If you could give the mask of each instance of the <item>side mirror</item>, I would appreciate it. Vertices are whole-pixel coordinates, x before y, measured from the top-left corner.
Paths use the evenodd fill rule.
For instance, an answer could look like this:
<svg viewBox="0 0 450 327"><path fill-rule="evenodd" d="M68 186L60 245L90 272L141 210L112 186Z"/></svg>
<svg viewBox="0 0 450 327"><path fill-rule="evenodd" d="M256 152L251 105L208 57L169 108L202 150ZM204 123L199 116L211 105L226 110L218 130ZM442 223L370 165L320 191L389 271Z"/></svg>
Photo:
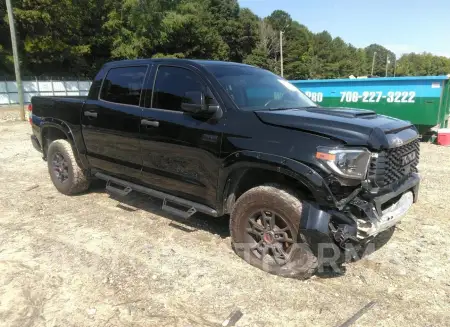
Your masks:
<svg viewBox="0 0 450 327"><path fill-rule="evenodd" d="M190 91L185 93L185 96L181 105L181 109L184 111L197 114L201 113L208 114L208 113L212 114L216 112L219 108L218 104L212 105L207 104L205 100L205 94L200 91Z"/></svg>
<svg viewBox="0 0 450 327"><path fill-rule="evenodd" d="M190 92L186 92L183 101L181 105L181 109L184 111L194 113L198 113L204 111L205 111L205 98L203 92L197 91L188 91Z"/></svg>

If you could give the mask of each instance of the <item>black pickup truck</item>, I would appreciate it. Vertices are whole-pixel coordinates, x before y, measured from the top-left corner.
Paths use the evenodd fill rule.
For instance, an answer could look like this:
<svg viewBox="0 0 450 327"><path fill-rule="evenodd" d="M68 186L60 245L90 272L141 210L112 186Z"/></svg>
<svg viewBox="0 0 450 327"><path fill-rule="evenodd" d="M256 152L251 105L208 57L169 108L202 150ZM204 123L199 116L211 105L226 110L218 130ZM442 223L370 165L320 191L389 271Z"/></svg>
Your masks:
<svg viewBox="0 0 450 327"><path fill-rule="evenodd" d="M251 264L272 273L287 277L308 278L320 267L351 258L382 232L391 230L417 199L420 179L418 174L419 142L417 130L408 122L376 114L372 111L343 108L321 108L286 80L267 71L243 64L196 60L151 59L112 62L105 65L95 78L87 98L52 97L33 97L31 111L32 143L47 162L50 176L56 188L67 195L86 191L93 178L105 180L107 190L125 196L134 190L162 199L163 209L185 218L199 212L215 217L230 215L230 229L233 248L238 255Z"/></svg>

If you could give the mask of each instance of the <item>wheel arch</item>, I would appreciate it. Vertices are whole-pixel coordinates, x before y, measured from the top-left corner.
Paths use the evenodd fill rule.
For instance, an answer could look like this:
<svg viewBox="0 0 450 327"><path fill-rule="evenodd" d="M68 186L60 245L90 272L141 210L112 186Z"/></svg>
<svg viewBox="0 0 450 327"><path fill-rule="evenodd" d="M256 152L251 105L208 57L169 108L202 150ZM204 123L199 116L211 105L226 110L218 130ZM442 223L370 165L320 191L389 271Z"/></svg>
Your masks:
<svg viewBox="0 0 450 327"><path fill-rule="evenodd" d="M220 174L218 190L221 196L220 200L225 214L230 213L237 199L246 191L251 188L268 183L278 183L290 187L295 191L310 198L315 202L319 203L328 203L326 188L323 185L324 181L320 175L311 168L300 162L284 157L268 154L250 151L240 151L229 156L225 159L224 168Z"/></svg>
<svg viewBox="0 0 450 327"><path fill-rule="evenodd" d="M86 156L80 153L79 145L73 132L71 127L63 121L51 118L53 119L45 120L41 123L41 132L40 132L43 155L45 160L47 156L48 147L50 143L58 139L65 139L71 144L74 150L75 157L80 166L86 169L90 167L89 166Z"/></svg>

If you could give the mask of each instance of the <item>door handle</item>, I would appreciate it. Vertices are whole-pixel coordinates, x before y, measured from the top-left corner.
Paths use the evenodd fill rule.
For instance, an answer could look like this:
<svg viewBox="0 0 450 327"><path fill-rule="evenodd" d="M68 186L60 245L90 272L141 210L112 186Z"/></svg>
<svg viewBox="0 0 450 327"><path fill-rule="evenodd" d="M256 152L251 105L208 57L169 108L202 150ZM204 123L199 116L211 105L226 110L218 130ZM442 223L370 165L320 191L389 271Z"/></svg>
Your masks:
<svg viewBox="0 0 450 327"><path fill-rule="evenodd" d="M97 112L89 111L85 111L84 114L84 116L88 117L97 118L97 114L98 116Z"/></svg>
<svg viewBox="0 0 450 327"><path fill-rule="evenodd" d="M141 121L141 125L152 127L159 127L159 121L143 119Z"/></svg>

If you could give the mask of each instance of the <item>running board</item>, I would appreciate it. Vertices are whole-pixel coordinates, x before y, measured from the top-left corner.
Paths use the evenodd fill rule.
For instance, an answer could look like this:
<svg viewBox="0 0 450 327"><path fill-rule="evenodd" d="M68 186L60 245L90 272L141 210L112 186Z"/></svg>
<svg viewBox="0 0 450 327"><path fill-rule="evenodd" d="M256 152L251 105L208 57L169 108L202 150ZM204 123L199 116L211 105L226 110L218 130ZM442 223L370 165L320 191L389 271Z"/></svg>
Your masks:
<svg viewBox="0 0 450 327"><path fill-rule="evenodd" d="M128 195L131 191L135 191L149 195L163 200L163 204L162 209L166 211L180 216L186 219L193 215L196 212L200 212L214 217L218 217L217 211L207 206L162 192L155 190L110 176L100 172L96 172L94 176L107 182L106 189L111 192L123 196ZM173 203L184 208L187 208L186 211L181 210L169 205L169 202ZM111 185L116 185L121 186L125 189L120 189Z"/></svg>
<svg viewBox="0 0 450 327"><path fill-rule="evenodd" d="M194 206L190 207L187 207L187 210L185 211L182 210L169 205L168 202L169 201L165 198L164 198L162 206L162 210L181 217L185 219L187 219L191 216L197 212L197 211ZM177 204L176 201L175 204Z"/></svg>
<svg viewBox="0 0 450 327"><path fill-rule="evenodd" d="M106 190L111 193L121 196L126 196L133 190L129 187L128 186L122 189L116 188L118 187L113 186L110 180L108 180L106 186Z"/></svg>

